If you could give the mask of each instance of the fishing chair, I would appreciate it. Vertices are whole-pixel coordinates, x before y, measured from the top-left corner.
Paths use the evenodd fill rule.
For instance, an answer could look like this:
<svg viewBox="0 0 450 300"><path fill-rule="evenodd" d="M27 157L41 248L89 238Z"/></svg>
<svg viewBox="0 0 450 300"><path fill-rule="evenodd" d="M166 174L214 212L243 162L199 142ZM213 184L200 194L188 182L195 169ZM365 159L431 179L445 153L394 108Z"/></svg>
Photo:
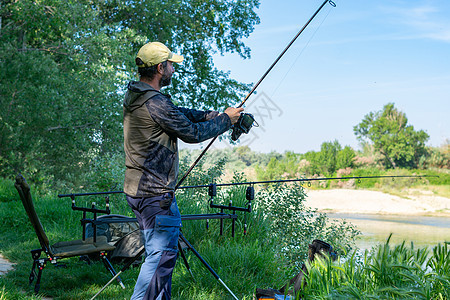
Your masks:
<svg viewBox="0 0 450 300"><path fill-rule="evenodd" d="M108 251L109 252L116 248L106 242L106 238L104 239L99 238L95 241L91 238L84 240L76 240L64 242L60 242L50 245L49 240L44 230L39 218L36 213L30 192L30 188L25 179L22 175L17 175L15 185L20 197L26 212L38 238L41 248L39 249L31 250L33 263L29 279L30 286L37 276L37 280L34 289L36 295L40 288L40 283L43 270L48 262L51 262L53 265L58 266L58 261L65 258L74 257L86 258L87 255L98 254L106 269L114 276L117 274L106 256ZM125 288L120 278L117 276L117 280L122 287ZM41 257L43 251L45 256Z"/></svg>

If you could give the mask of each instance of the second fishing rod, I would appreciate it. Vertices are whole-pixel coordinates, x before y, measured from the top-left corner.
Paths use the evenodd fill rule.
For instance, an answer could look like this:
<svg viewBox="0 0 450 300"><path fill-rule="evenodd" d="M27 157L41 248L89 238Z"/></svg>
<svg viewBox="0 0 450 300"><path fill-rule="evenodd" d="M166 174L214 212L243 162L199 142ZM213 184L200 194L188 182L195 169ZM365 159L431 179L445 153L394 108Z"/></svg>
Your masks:
<svg viewBox="0 0 450 300"><path fill-rule="evenodd" d="M205 188L211 188L211 186L218 187L235 186L246 185L251 186L259 184L264 184L287 183L298 182L303 183L305 182L309 184L315 181L341 180L347 180L356 179L360 183L362 179L388 179L394 180L400 178L407 178L418 179L436 177L440 177L436 175L377 175L375 176L357 176L335 177L328 177L306 178L282 179L276 180L254 181L243 182L227 183L213 183L204 185L184 186L179 187L179 189Z"/></svg>

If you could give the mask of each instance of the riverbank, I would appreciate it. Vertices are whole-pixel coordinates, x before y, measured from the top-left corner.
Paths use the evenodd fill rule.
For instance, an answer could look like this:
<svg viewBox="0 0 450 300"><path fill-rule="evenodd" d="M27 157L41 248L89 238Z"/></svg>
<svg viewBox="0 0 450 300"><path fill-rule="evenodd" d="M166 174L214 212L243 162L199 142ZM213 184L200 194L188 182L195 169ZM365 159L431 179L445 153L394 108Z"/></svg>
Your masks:
<svg viewBox="0 0 450 300"><path fill-rule="evenodd" d="M378 191L345 189L317 190L307 189L306 205L317 209L321 212L332 213L367 214L375 214L388 215L386 214L399 215L446 216L450 216L450 198L443 197L434 195L430 192L411 189L405 192L403 197L392 195Z"/></svg>
<svg viewBox="0 0 450 300"><path fill-rule="evenodd" d="M392 233L391 244L398 244L404 241L408 243L413 242L415 246L423 247L427 246L431 247L449 240L450 234L450 198L433 195L431 192L411 189L402 193L402 197L388 194L378 191L342 189L334 189L332 190L307 190L307 198L306 205L325 213L332 219L344 219L354 225L362 234L356 242L357 247L361 249L369 249L378 244L383 243Z"/></svg>

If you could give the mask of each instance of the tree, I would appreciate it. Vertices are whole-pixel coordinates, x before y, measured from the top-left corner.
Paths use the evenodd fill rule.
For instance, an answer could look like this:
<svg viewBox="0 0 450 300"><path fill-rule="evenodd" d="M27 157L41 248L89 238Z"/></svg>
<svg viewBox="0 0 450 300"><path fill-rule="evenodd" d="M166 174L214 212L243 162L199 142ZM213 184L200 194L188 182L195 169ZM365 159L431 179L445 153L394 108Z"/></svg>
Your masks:
<svg viewBox="0 0 450 300"><path fill-rule="evenodd" d="M255 168L258 180L273 180L283 178L285 179L290 178L298 178L299 160L299 155L287 150L281 157L277 156L272 156L270 160L265 167L261 167L260 165L256 165Z"/></svg>
<svg viewBox="0 0 450 300"><path fill-rule="evenodd" d="M362 142L368 142L373 144L375 150L382 154L385 159L385 165L392 168L405 167L417 167L420 157L426 153L425 142L429 139L429 135L424 130L415 131L413 126L407 124L407 119L406 114L396 109L393 103L389 103L384 106L383 111L371 112L365 116L361 123L353 127L358 140Z"/></svg>
<svg viewBox="0 0 450 300"><path fill-rule="evenodd" d="M338 153L343 149L337 140L333 141L335 142L323 142L321 145L321 150L318 154L318 158L320 163L320 168L319 166L320 173L318 174L325 174L329 175L333 174L336 170L336 158Z"/></svg>
<svg viewBox="0 0 450 300"><path fill-rule="evenodd" d="M250 51L241 40L250 34L259 20L253 10L259 5L257 0L232 1L216 0L205 1L63 0L19 1L6 0L1 2L0 11L0 109L0 176L5 177L19 171L25 171L33 181L69 180L73 182L82 177L99 157L122 154L122 98L126 82L136 76L134 57L140 47L147 41L158 40L165 43L175 51L185 55L185 62L179 66L170 91L178 104L219 109L229 104L234 104L242 97L249 87L230 78L228 73L215 69L211 58L213 53L237 52L244 58L249 57Z"/></svg>
<svg viewBox="0 0 450 300"><path fill-rule="evenodd" d="M350 168L354 166L354 160L356 156L356 155L353 149L349 146L345 146L344 148L337 153L336 160L336 171L340 169Z"/></svg>
<svg viewBox="0 0 450 300"><path fill-rule="evenodd" d="M87 172L89 164L99 152L108 152L120 145L121 106L117 93L116 70L112 67L120 63L119 41L109 39L94 11L88 9L88 1L4 1L1 8L0 57L0 104L2 108L0 112L0 176L8 176L13 172L26 171L34 181L50 181L56 178L65 179Z"/></svg>
<svg viewBox="0 0 450 300"><path fill-rule="evenodd" d="M170 92L178 104L189 105L201 108L223 108L228 105L238 103L250 86L238 82L229 78L229 73L215 69L211 54L218 53L223 54L227 52L237 53L243 58L250 58L250 49L243 44L242 38L248 37L255 25L259 23L259 19L254 11L259 5L259 0L193 0L189 1L119 0L110 1L102 0L96 0L94 6L105 25L109 28L120 28L120 32L132 32L136 38L130 41L131 47L124 49L128 54L128 59L124 62L129 72L133 72L135 53L144 42L157 40L166 44L175 52L184 55L185 59L183 63L176 66L176 72Z"/></svg>
<svg viewBox="0 0 450 300"><path fill-rule="evenodd" d="M332 142L323 142L321 145L321 149L319 152L311 151L307 152L302 156L310 163L305 166L305 172L313 175L316 174L332 175L339 169L345 168L353 166L353 161L355 154L352 148L346 145L343 150L337 139Z"/></svg>

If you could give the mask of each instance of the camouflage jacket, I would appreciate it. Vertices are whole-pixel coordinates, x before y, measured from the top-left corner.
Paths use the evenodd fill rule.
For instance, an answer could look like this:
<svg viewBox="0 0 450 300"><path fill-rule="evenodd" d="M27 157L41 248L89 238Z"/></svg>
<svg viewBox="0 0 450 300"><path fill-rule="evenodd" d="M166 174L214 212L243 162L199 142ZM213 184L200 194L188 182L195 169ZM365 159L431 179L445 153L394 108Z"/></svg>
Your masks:
<svg viewBox="0 0 450 300"><path fill-rule="evenodd" d="M199 143L227 131L232 126L228 115L210 111L202 111L174 106L169 95L160 93L144 82L131 81L128 86L123 105L124 119L124 147L126 159L126 165L124 191L127 195L135 197L144 197L160 195L169 192L173 192L177 181L179 165L177 140L178 138L187 143Z"/></svg>

